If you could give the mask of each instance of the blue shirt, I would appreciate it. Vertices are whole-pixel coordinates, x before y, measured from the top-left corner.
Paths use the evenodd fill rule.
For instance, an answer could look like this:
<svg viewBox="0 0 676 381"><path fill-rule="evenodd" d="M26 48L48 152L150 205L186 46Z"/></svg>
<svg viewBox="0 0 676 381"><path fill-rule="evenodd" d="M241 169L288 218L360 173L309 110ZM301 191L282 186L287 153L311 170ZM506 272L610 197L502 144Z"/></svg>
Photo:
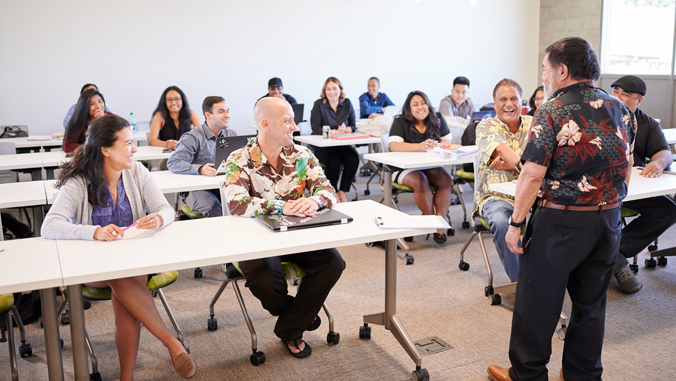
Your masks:
<svg viewBox="0 0 676 381"><path fill-rule="evenodd" d="M394 104L385 93L379 92L375 100L372 97L368 92L364 92L359 98L360 110L360 118L368 118L370 114L375 113L383 114L383 107L394 106Z"/></svg>
<svg viewBox="0 0 676 381"><path fill-rule="evenodd" d="M323 99L319 99L315 101L311 112L311 119L310 121L313 135L322 135L322 127L327 124L332 129L337 129L337 127L344 123L347 127L351 128L353 132L356 130L356 123L354 110L349 99L345 99L339 102L336 111L333 110L328 102L324 103Z"/></svg>
<svg viewBox="0 0 676 381"><path fill-rule="evenodd" d="M127 227L133 223L133 213L131 205L125 191L121 175L117 185L117 204L114 203L109 189L106 183L106 202L108 206L104 208L98 205L93 208L91 216L93 226L94 224L102 227L113 224L119 227Z"/></svg>
<svg viewBox="0 0 676 381"><path fill-rule="evenodd" d="M167 161L167 167L173 173L199 175L199 168L208 163L214 163L217 137L209 128L205 123L182 135L175 150ZM232 136L236 135L236 131L229 129L220 130L220 136Z"/></svg>

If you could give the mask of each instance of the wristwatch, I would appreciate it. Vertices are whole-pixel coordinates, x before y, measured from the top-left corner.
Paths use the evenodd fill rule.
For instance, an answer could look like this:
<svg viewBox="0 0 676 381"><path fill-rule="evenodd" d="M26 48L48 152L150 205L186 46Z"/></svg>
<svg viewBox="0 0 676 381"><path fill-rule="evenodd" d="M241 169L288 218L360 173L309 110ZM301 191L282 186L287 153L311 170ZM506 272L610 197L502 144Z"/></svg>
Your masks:
<svg viewBox="0 0 676 381"><path fill-rule="evenodd" d="M509 225L520 229L524 224L525 222L525 218L522 222L518 223L513 221L511 215L509 218Z"/></svg>

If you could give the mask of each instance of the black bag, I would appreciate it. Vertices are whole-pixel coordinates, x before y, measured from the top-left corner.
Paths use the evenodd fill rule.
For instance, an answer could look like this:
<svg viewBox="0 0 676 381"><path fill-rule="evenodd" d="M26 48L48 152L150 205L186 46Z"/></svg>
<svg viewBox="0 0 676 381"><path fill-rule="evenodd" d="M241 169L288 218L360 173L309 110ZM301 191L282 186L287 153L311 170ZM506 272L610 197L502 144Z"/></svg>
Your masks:
<svg viewBox="0 0 676 381"><path fill-rule="evenodd" d="M30 294L14 293L14 303L19 313L21 319L24 325L32 323L38 320L42 316L41 303L39 291L32 291ZM5 328L6 324L6 319L0 319L0 328Z"/></svg>
<svg viewBox="0 0 676 381"><path fill-rule="evenodd" d="M6 126L2 134L0 134L0 138L9 138L28 137L28 133L26 131L22 130L21 130L19 126Z"/></svg>

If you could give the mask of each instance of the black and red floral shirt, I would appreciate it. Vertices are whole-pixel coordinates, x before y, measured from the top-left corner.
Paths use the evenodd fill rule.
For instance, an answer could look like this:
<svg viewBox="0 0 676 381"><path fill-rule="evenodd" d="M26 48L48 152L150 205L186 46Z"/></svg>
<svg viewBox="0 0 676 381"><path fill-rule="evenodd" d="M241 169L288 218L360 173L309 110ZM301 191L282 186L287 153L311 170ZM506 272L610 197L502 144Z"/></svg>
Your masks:
<svg viewBox="0 0 676 381"><path fill-rule="evenodd" d="M521 158L522 162L528 161L548 167L541 189L541 197L559 204L586 206L615 203L622 200L627 194L627 187L625 183L636 132L636 123L634 115L623 102L594 87L591 83L583 82L559 89L551 100L541 105L535 114L529 133L529 140Z"/></svg>

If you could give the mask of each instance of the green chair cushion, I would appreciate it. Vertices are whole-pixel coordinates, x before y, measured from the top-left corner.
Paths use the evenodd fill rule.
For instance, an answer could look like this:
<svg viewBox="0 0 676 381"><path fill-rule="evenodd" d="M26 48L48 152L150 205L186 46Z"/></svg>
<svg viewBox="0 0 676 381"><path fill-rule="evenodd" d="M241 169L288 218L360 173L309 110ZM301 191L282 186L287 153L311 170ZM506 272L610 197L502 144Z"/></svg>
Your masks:
<svg viewBox="0 0 676 381"><path fill-rule="evenodd" d="M167 286L175 282L178 277L178 271L168 271L159 274L153 275L147 283L147 287L150 292ZM91 287L83 285L82 289L83 297L88 300L109 300L111 297L111 290L109 287L99 288Z"/></svg>
<svg viewBox="0 0 676 381"><path fill-rule="evenodd" d="M10 309L11 307L14 303L14 298L13 294L0 294L0 313L2 313Z"/></svg>
<svg viewBox="0 0 676 381"><path fill-rule="evenodd" d="M192 210L187 204L183 204L181 208L182 211L189 217L193 219L199 219L203 218L203 214L201 212Z"/></svg>
<svg viewBox="0 0 676 381"><path fill-rule="evenodd" d="M306 271L296 264L291 262L281 262L282 268L285 272L285 279L301 278L307 275ZM239 262L232 262L233 266L238 270L240 274L243 274L239 266Z"/></svg>
<svg viewBox="0 0 676 381"><path fill-rule="evenodd" d="M468 181L474 181L475 177L474 176L474 172L469 172L462 170L457 170L455 173L458 177Z"/></svg>
<svg viewBox="0 0 676 381"><path fill-rule="evenodd" d="M636 211L629 208L623 207L621 209L621 216L622 218L631 217L639 215L640 214Z"/></svg>
<svg viewBox="0 0 676 381"><path fill-rule="evenodd" d="M397 189L401 191L410 192L414 192L414 190L413 188L400 183L394 183L393 181L392 186L392 187ZM430 183L430 188L434 193L437 189L437 187L435 185L431 184Z"/></svg>

